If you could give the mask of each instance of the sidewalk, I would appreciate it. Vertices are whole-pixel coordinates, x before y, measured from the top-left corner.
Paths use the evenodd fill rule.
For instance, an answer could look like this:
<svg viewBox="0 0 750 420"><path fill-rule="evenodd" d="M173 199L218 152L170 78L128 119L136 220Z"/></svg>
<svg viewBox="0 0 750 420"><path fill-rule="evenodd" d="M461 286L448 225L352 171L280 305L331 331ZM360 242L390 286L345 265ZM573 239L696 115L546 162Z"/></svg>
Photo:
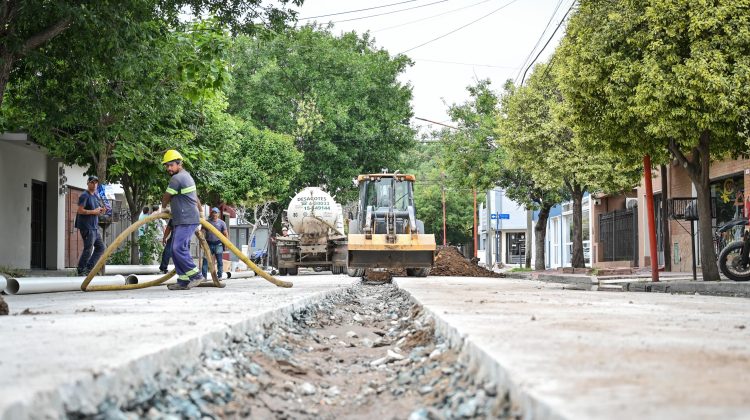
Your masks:
<svg viewBox="0 0 750 420"><path fill-rule="evenodd" d="M425 279L397 278L397 283L438 318L438 329L458 343L463 339L464 351L476 361L479 376L487 376L509 389L518 412L528 419L663 419L748 418L750 379L750 307L745 299L657 294L600 293L563 289L566 285L528 280L429 277Z"/></svg>
<svg viewBox="0 0 750 420"><path fill-rule="evenodd" d="M727 280L712 282L702 282L698 273L698 281L692 281L692 273L678 272L659 272L660 282L652 282L650 273L640 272L631 274L611 275L602 276L583 274L569 274L551 270L541 271L505 273L508 278L540 281L567 284L567 288L583 290L645 292L654 292L678 294L693 294L732 297L750 297L750 282L738 282Z"/></svg>
<svg viewBox="0 0 750 420"><path fill-rule="evenodd" d="M295 283L292 289L278 288L258 278L228 280L226 289L200 288L179 292L169 291L164 287L115 292L74 292L31 295L3 296L10 307L11 316L0 317L0 419L57 418L68 409L95 412L96 406L105 396L132 397L135 388L159 380L154 374L162 370L168 372L191 366L202 352L221 344L230 330L239 333L251 331L276 317L284 316L324 295L348 286L356 279L345 276L309 275L287 278Z"/></svg>

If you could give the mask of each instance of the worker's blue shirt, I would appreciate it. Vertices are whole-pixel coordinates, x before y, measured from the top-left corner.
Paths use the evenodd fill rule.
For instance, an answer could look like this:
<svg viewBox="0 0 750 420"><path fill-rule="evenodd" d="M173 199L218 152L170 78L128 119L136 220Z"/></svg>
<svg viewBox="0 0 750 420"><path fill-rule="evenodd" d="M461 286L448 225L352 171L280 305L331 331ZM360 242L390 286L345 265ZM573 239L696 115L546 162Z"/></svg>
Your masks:
<svg viewBox="0 0 750 420"><path fill-rule="evenodd" d="M188 225L200 223L200 215L197 206L198 199L195 182L189 172L183 169L172 176L166 191L172 196L171 201L171 212L173 225Z"/></svg>
<svg viewBox="0 0 750 420"><path fill-rule="evenodd" d="M80 230L94 230L98 228L98 214L85 215L81 214L77 214L76 223L76 228ZM87 210L94 210L100 207L96 196L85 190L80 196L77 204Z"/></svg>
<svg viewBox="0 0 750 420"><path fill-rule="evenodd" d="M213 226L220 232L224 232L226 229L226 225L224 221L220 219L215 220L209 219L208 222ZM220 242L219 238L209 230L206 230L206 240L211 243Z"/></svg>

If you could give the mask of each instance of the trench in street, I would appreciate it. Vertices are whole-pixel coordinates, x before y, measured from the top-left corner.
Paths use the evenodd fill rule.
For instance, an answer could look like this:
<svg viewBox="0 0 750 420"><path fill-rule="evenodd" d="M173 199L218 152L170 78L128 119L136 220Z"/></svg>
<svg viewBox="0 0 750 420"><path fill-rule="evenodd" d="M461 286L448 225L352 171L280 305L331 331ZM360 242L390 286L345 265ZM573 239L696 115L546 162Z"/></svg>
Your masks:
<svg viewBox="0 0 750 420"><path fill-rule="evenodd" d="M203 354L195 367L163 375L157 386L147 383L139 388L132 399L122 404L107 400L99 406L97 414L68 412L69 418L240 418L391 419L516 418L508 394L493 383L481 381L443 337L436 336L433 319L403 291L391 284L373 285L358 284L307 307L290 318L228 340L224 346Z"/></svg>

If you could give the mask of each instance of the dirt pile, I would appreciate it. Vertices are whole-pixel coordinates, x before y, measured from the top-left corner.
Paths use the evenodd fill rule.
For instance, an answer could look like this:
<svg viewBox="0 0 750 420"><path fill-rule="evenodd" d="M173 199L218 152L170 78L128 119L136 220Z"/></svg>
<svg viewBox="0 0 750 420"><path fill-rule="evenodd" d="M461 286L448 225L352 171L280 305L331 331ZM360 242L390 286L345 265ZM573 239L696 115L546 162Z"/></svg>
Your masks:
<svg viewBox="0 0 750 420"><path fill-rule="evenodd" d="M7 304L0 295L0 315L8 315L9 313L9 308Z"/></svg>
<svg viewBox="0 0 750 420"><path fill-rule="evenodd" d="M474 277L504 277L504 274L496 273L479 266L463 256L455 247L439 247L435 261L435 265L429 274L432 276L451 276Z"/></svg>

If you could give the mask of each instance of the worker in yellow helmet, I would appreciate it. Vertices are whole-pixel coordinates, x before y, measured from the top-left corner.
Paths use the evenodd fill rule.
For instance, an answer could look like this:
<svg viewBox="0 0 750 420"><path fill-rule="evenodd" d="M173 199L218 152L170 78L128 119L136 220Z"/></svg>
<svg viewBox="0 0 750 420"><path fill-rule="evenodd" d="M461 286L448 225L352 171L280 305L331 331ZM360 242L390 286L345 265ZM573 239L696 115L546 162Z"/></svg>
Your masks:
<svg viewBox="0 0 750 420"><path fill-rule="evenodd" d="M164 209L171 204L171 210L173 230L172 235L172 257L178 277L178 283L167 286L171 290L188 290L200 284L204 279L198 268L196 267L190 254L190 240L200 225L201 204L198 198L195 182L189 172L182 167L183 157L177 150L169 150L163 155L162 164L171 177L168 187L163 195L161 204Z"/></svg>

